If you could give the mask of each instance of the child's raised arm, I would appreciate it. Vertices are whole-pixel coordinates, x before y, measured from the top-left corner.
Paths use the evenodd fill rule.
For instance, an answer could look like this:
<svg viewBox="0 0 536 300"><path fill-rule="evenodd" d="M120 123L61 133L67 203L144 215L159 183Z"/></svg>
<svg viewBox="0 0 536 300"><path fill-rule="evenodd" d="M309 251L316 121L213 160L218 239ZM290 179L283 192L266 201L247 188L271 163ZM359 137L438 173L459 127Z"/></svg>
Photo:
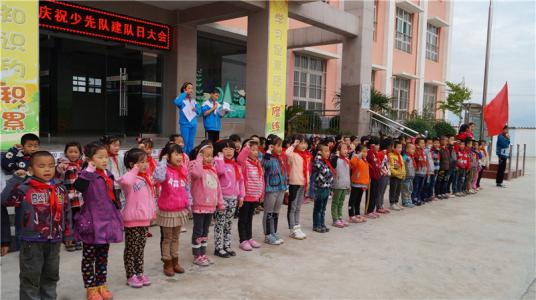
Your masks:
<svg viewBox="0 0 536 300"><path fill-rule="evenodd" d="M250 153L250 148L248 144L246 144L245 147L243 147L237 158L238 163L242 165L245 165L247 159Z"/></svg>
<svg viewBox="0 0 536 300"><path fill-rule="evenodd" d="M167 169L167 160L165 157L160 161L158 162L157 167L154 172L153 175L154 180L161 183L165 181L166 177Z"/></svg>
<svg viewBox="0 0 536 300"><path fill-rule="evenodd" d="M214 160L215 168L216 170L218 175L224 175L225 173L225 166L223 154L220 152L216 157L215 155Z"/></svg>
<svg viewBox="0 0 536 300"><path fill-rule="evenodd" d="M137 175L139 173L139 169L137 165L133 165L135 166L124 175L120 177L117 181L121 187L122 188L127 188L132 186L135 184Z"/></svg>
<svg viewBox="0 0 536 300"><path fill-rule="evenodd" d="M190 162L189 167L189 172L192 179L202 178L203 174L203 157L200 152L197 157L196 160Z"/></svg>
<svg viewBox="0 0 536 300"><path fill-rule="evenodd" d="M174 104L180 109L182 109L184 106L184 99L186 99L187 95L187 93L186 92L182 92L174 101Z"/></svg>

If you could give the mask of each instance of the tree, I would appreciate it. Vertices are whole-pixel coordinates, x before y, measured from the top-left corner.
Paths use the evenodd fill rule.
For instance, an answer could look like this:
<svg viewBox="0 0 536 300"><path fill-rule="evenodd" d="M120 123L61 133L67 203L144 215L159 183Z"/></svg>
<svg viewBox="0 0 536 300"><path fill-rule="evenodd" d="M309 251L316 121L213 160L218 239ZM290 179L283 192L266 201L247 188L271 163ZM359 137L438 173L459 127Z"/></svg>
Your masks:
<svg viewBox="0 0 536 300"><path fill-rule="evenodd" d="M384 113L388 114L391 109L391 105L392 97L390 97L377 90L373 89L371 91L371 97L370 101L371 105L370 109L378 113Z"/></svg>
<svg viewBox="0 0 536 300"><path fill-rule="evenodd" d="M462 121L462 115L465 105L471 97L472 92L469 88L465 87L463 82L459 83L455 83L447 81L446 83L447 85L449 94L446 100L441 102L439 108L442 112L449 111L456 115L459 119L459 125Z"/></svg>
<svg viewBox="0 0 536 300"><path fill-rule="evenodd" d="M452 126L450 123L440 120L442 121L437 121L433 126L434 129L438 137L445 136L452 136L456 135L456 131Z"/></svg>

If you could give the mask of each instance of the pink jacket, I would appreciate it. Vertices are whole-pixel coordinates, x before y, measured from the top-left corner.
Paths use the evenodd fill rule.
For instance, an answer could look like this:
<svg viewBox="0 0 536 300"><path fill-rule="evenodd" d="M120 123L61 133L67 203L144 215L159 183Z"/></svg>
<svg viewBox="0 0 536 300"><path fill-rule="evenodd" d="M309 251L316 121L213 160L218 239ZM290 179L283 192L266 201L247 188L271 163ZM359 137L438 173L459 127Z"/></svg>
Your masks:
<svg viewBox="0 0 536 300"><path fill-rule="evenodd" d="M166 158L158 163L157 167L154 173L154 179L161 184L161 192L158 201L158 207L160 211L173 212L181 211L188 208L189 204L188 189L187 168L183 165L180 169L172 167L168 164ZM183 175L181 176L180 171Z"/></svg>
<svg viewBox="0 0 536 300"><path fill-rule="evenodd" d="M249 158L250 150L249 146L246 145L242 150L238 156L237 161L241 165L242 169L242 173L244 178L245 192L245 196L244 201L249 202L258 202L264 197L265 187L264 177L263 170L262 166L259 160L253 160Z"/></svg>
<svg viewBox="0 0 536 300"><path fill-rule="evenodd" d="M125 194L126 202L122 212L124 224L125 227L142 227L149 226L151 221L155 218L155 212L156 210L153 195L150 187L142 177L137 176L139 171L137 167L134 167L124 175L117 180L118 183Z"/></svg>
<svg viewBox="0 0 536 300"><path fill-rule="evenodd" d="M219 179L223 197L228 197L233 198L235 197L239 200L243 199L245 195L244 180L240 167L238 168L239 176L239 180L236 179L235 169L233 165L229 163L225 163L224 159L219 157L215 157L215 165ZM237 164L236 162L233 163Z"/></svg>
<svg viewBox="0 0 536 300"><path fill-rule="evenodd" d="M220 209L224 209L224 205L222 193L217 173L214 168L210 169L203 168L203 156L198 155L197 159L189 163L189 170L191 181L191 192L193 200L192 207L192 211L195 213L214 213L217 207Z"/></svg>

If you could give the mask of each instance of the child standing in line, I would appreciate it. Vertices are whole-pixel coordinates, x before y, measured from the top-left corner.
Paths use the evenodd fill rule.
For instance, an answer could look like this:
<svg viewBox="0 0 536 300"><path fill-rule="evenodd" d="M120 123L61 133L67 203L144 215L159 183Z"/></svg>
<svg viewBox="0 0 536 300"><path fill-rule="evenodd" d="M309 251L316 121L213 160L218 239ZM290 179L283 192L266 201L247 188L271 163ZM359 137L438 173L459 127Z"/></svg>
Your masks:
<svg viewBox="0 0 536 300"><path fill-rule="evenodd" d="M448 138L443 135L440 139L440 144L438 149L439 163L439 168L436 181L435 192L437 199L448 199L448 187L450 164L450 159L451 155L449 150L447 146L448 142Z"/></svg>
<svg viewBox="0 0 536 300"><path fill-rule="evenodd" d="M454 188L456 180L456 173L457 175L456 168L457 164L456 149L456 141L454 136L449 136L448 139L448 143L447 148L450 154L449 177L446 191L448 194L448 198L455 197L455 195Z"/></svg>
<svg viewBox="0 0 536 300"><path fill-rule="evenodd" d="M477 192L477 186L476 186L478 178L479 170L479 165L480 153L479 151L477 142L473 140L472 142L472 146L470 151L471 167L470 171L472 174L472 181L469 183L470 187L470 193L474 193L473 194Z"/></svg>
<svg viewBox="0 0 536 300"><path fill-rule="evenodd" d="M87 167L83 169L75 183L75 188L82 193L84 202L76 219L75 239L83 241L83 250L81 266L83 280L88 299L112 299L113 297L106 284L107 275L108 255L110 243L119 243L123 241L123 223L120 212L121 205L114 188L114 177L106 170L108 162L108 151L106 146L98 142L87 144L84 151L87 162Z"/></svg>
<svg viewBox="0 0 536 300"><path fill-rule="evenodd" d="M352 223L361 223L366 222L366 218L361 216L360 211L361 199L364 192L366 191L370 184L369 167L366 158L368 150L366 146L362 144L356 145L356 153L350 161L351 177L351 189L348 206L349 222Z"/></svg>
<svg viewBox="0 0 536 300"><path fill-rule="evenodd" d="M422 197L426 203L434 200L433 195L433 188L435 185L435 177L434 168L435 168L433 156L433 139L426 139L426 145L424 150L428 164L428 170L425 183L423 187L422 193Z"/></svg>
<svg viewBox="0 0 536 300"><path fill-rule="evenodd" d="M332 200L331 211L333 222L333 226L340 228L348 227L347 223L343 221L343 215L342 211L344 204L345 197L349 193L351 186L350 160L348 158L348 153L351 147L344 143L339 143L336 154L331 157L331 164L335 169L336 175L333 184L333 196Z"/></svg>
<svg viewBox="0 0 536 300"><path fill-rule="evenodd" d="M123 158L119 153L120 150L121 140L119 136L104 136L100 141L105 145L108 152L108 158L107 167L113 176L115 180L116 180L125 174L126 170L124 165ZM114 192L118 197L119 202L120 200L121 207L123 207L125 203L125 199L119 184L114 180Z"/></svg>
<svg viewBox="0 0 536 300"><path fill-rule="evenodd" d="M81 193L76 190L74 186L74 183L78 177L79 172L80 173L83 162L81 158L82 154L82 150L81 145L77 142L72 142L65 145L64 156L65 157L58 159L57 172L57 176L63 183L67 190L69 203L71 208L71 218L70 222L74 225L74 220L80 210L80 207L83 202ZM70 252L83 249L80 241L76 241L73 245L66 247L66 250Z"/></svg>
<svg viewBox="0 0 536 300"><path fill-rule="evenodd" d="M289 166L289 191L287 216L290 233L290 237L295 239L302 240L306 238L306 236L301 229L300 220L300 211L304 200L304 196L309 184L311 159L310 154L306 151L307 147L307 143L304 137L300 135L294 136L294 143L286 150L286 154Z"/></svg>
<svg viewBox="0 0 536 300"><path fill-rule="evenodd" d="M213 148L210 142L204 141L192 151L191 155L195 155L197 158L190 162L189 169L191 180L191 192L193 200L192 208L194 225L192 235L192 250L194 258L194 264L201 266L208 266L213 263L206 255L206 250L208 243L208 237L209 229L215 210L224 210L224 202L217 172L213 165Z"/></svg>
<svg viewBox="0 0 536 300"><path fill-rule="evenodd" d="M377 201L378 203L377 197L379 197L379 181L381 178L381 167L380 162L378 159L378 148L379 150L378 139L375 137L370 137L368 144L370 147L367 154L367 160L369 167L370 181L370 185L367 191L366 198L366 217L370 219L375 219L381 216L375 212Z"/></svg>
<svg viewBox="0 0 536 300"><path fill-rule="evenodd" d="M151 222L155 217L154 189L149 174L145 172L148 170L147 155L145 151L141 149L135 148L126 152L124 158L124 164L127 168L128 172L117 180L125 194L126 202L122 212L125 230L125 235L124 262L127 280L127 285L134 288L139 288L143 286L147 286L151 284L150 278L143 273L144 255L144 250L146 242L148 230Z"/></svg>
<svg viewBox="0 0 536 300"><path fill-rule="evenodd" d="M389 154L393 148L393 141L389 138L385 138L380 143L380 151L377 152L378 160L380 163L380 172L381 176L378 185L378 199L376 212L384 214L391 212L386 208L384 208L384 198L387 187L389 185L391 176L390 169L389 158Z"/></svg>
<svg viewBox="0 0 536 300"><path fill-rule="evenodd" d="M463 186L464 192L467 196L467 194L472 194L471 189L471 184L473 179L474 173L472 167L473 169L473 160L474 160L472 156L472 141L469 137L465 142L465 150L467 154L468 160L468 164L466 168L466 174L465 181Z"/></svg>
<svg viewBox="0 0 536 300"><path fill-rule="evenodd" d="M480 168L476 185L477 186L477 190L481 190L480 182L482 178L484 170L488 168L489 162L487 151L487 144L485 140L481 140L479 144L479 164Z"/></svg>
<svg viewBox="0 0 536 300"><path fill-rule="evenodd" d="M156 182L153 177L155 171L157 166L157 163L153 156L153 150L154 144L151 138L141 138L137 140L138 144L138 148L143 150L147 156L147 169L145 173L147 174L149 178L152 185L155 205L156 206L157 199L159 195L160 191L160 183ZM149 230L147 233L147 237L152 237L152 234ZM154 225L153 223L150 225Z"/></svg>
<svg viewBox="0 0 536 300"><path fill-rule="evenodd" d="M425 142L423 138L416 138L416 148L415 152L414 159L416 166L416 172L413 185L412 200L415 205L419 206L425 204L422 191L426 182L428 171L429 166L427 158L424 151L425 146Z"/></svg>
<svg viewBox="0 0 536 300"><path fill-rule="evenodd" d="M163 263L163 271L166 276L173 276L177 273L183 273L186 271L179 265L179 241L181 229L188 221L188 209L190 205L189 196L188 170L186 166L186 162L182 147L177 144L172 143L168 143L161 152L159 162L155 171L154 176L155 181L160 183L161 187L161 192L158 198L158 209L156 223L161 229L161 255Z"/></svg>
<svg viewBox="0 0 536 300"><path fill-rule="evenodd" d="M265 238L265 243L273 245L279 245L284 242L277 232L278 222L280 209L284 199L285 193L288 187L288 169L286 159L282 152L282 148L283 140L276 135L268 139L268 146L263 163L265 186L266 184L265 193L263 223Z"/></svg>
<svg viewBox="0 0 536 300"><path fill-rule="evenodd" d="M20 299L57 299L56 288L59 279L60 251L61 242L64 241L67 247L72 246L70 207L67 192L64 186L58 184L54 181L55 171L55 165L54 158L51 153L44 151L37 151L32 154L29 162L28 169L32 176L28 177L23 183L19 184L22 179L16 176L8 181L6 188L12 194L8 197L2 197L2 205L12 206L16 205L20 207L22 215L27 219L20 224L21 232L20 236L21 244L19 259L20 263L20 286L19 291Z"/></svg>
<svg viewBox="0 0 536 300"><path fill-rule="evenodd" d="M315 175L314 181L315 189L315 199L313 213L313 231L321 233L325 233L330 231L325 224L325 214L327 203L335 176L337 176L336 172L329 160L330 152L331 152L327 143L321 143L318 147L318 153L313 164L313 172Z"/></svg>
<svg viewBox="0 0 536 300"><path fill-rule="evenodd" d="M389 154L389 163L391 176L390 181L389 196L391 209L398 211L403 209L398 203L400 198L402 181L405 179L406 171L404 162L401 155L402 149L402 145L399 141L395 141L393 150Z"/></svg>
<svg viewBox="0 0 536 300"><path fill-rule="evenodd" d="M469 158L468 153L465 148L465 142L460 142L456 150L455 149L457 163L456 168L456 179L454 192L456 196L460 197L461 196L465 196L464 192L465 188L466 179L467 171L469 167Z"/></svg>
<svg viewBox="0 0 536 300"><path fill-rule="evenodd" d="M238 156L237 160L241 167L243 176L244 176L245 194L244 200L239 205L240 208L239 213L238 227L240 242L240 249L246 251L250 251L254 248L260 248L260 244L253 239L252 234L252 222L256 207L263 200L265 189L265 185L263 171L261 162L259 160L259 143L253 139L245 142L244 146Z"/></svg>
<svg viewBox="0 0 536 300"><path fill-rule="evenodd" d="M410 208L416 207L415 206L412 201L413 183L414 182L416 165L414 158L415 150L415 145L411 143L406 142L405 153L403 157L404 161L404 164L406 172L404 180L402 182L401 191L402 203L403 207Z"/></svg>
<svg viewBox="0 0 536 300"><path fill-rule="evenodd" d="M244 180L240 167L235 160L235 144L229 140L223 140L215 144L215 152L219 154L215 159L215 165L219 178L225 207L223 211L217 211L215 215L216 223L214 230L215 248L214 254L219 257L228 258L237 254L231 247L231 242L232 222L238 203L243 201L245 195Z"/></svg>

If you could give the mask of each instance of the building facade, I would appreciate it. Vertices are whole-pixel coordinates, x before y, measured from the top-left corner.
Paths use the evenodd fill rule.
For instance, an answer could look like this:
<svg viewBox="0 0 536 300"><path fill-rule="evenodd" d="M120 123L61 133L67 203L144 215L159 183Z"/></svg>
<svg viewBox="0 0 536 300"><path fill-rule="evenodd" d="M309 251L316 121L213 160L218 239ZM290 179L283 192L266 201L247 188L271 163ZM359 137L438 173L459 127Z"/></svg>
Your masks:
<svg viewBox="0 0 536 300"><path fill-rule="evenodd" d="M206 98L210 90L219 89L223 101L232 104L232 112L222 123L222 137L232 133L247 134L263 134L267 114L268 90L267 83L268 69L269 1L85 1L63 2L74 7L61 16L55 1L41 1L40 6L40 24L50 22L76 23L76 8L103 16L126 18L130 22L138 21L148 26L140 36L150 39L149 30L154 30L152 43L135 42L96 34L108 28L98 20L80 20L92 34L82 34L75 30L60 30L55 26L39 26L39 74L40 102L39 123L41 135L98 135L106 133L167 135L178 131L178 113L172 102L184 82L193 82L198 102ZM289 1L286 64L287 75L282 90L286 95L286 105L301 105L308 110L341 110L341 128L364 135L368 131L367 92L372 87L394 97L393 105L400 120L413 110L442 116L433 109L444 96L444 85L448 55L448 29L451 3L446 1L332 1ZM114 29L133 37L141 32L128 32L126 27L118 28ZM53 8L47 16L41 8L48 4ZM203 137L203 127L200 123L197 135Z"/></svg>

